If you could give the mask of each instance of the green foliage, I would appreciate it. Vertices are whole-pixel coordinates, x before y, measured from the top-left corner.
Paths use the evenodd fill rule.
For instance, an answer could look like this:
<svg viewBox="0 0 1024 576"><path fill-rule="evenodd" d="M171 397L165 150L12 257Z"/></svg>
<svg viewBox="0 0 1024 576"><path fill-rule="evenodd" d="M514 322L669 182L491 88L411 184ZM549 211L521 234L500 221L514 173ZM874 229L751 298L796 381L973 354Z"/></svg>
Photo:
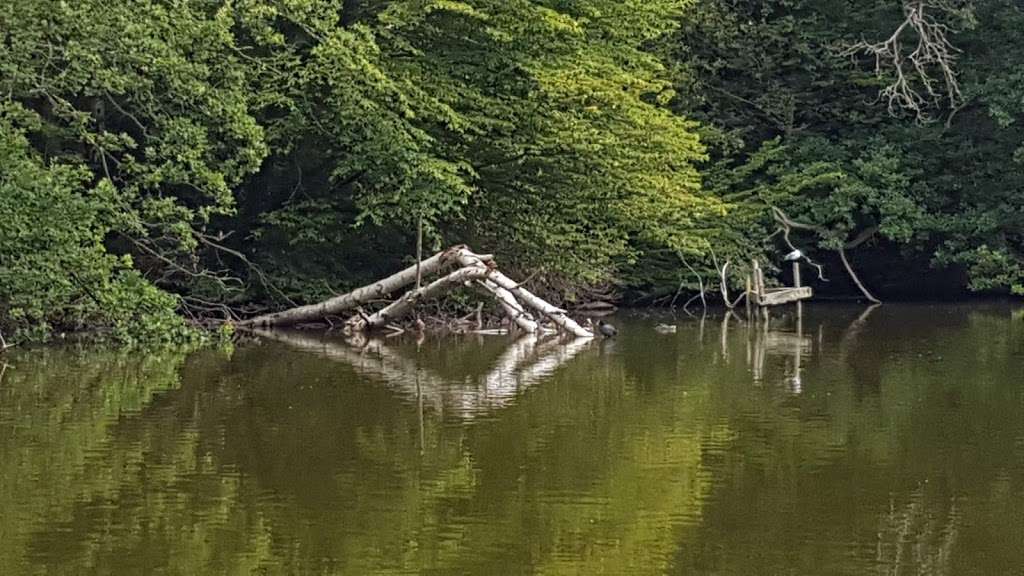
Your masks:
<svg viewBox="0 0 1024 576"><path fill-rule="evenodd" d="M191 284L195 276L186 273L199 243L195 231L209 224L211 217L233 211L233 187L259 166L267 152L262 129L250 111L248 70L234 47L230 21L206 2L164 2L143 0L113 5L95 1L59 2L32 0L13 4L0 15L5 42L0 42L0 104L3 112L4 181L3 284L0 307L5 309L3 326L40 337L50 329L110 328L121 339L177 338L183 334L182 321L172 315L178 299L154 288L151 279L171 288Z"/></svg>
<svg viewBox="0 0 1024 576"><path fill-rule="evenodd" d="M102 242L117 220L118 192L106 179L90 188L88 170L79 163L54 161L47 164L30 149L24 126L39 127L39 117L16 105L7 105L0 112L0 197L0 255L0 328L16 339L44 337L51 327L74 329L99 325L110 327L117 338L127 341L174 338L187 334L182 321L175 313L177 299L155 288L132 269L130 256L120 257L107 253Z"/></svg>
<svg viewBox="0 0 1024 576"><path fill-rule="evenodd" d="M941 98L925 98L931 123L920 123L877 100L893 70L842 50L857 41L887 39L903 18L899 6L884 0L778 0L747 2L717 0L313 0L266 1L142 0L120 3L23 0L0 13L0 124L3 160L0 329L39 337L54 329L105 328L128 340L182 332L171 310L188 306L272 305L319 299L407 265L422 222L429 249L462 242L499 255L502 266L574 300L595 286L619 284L636 295L673 293L730 262L736 271L754 255L771 261L781 246L770 206L807 225L794 240L806 248L827 251L853 242L897 259L965 268L973 290L1007 290L1024 285L1024 169L1024 41L1024 10L1011 0L942 5L935 14L960 52L955 64L962 93L955 110L936 107ZM909 85L928 90L920 76Z"/></svg>
<svg viewBox="0 0 1024 576"><path fill-rule="evenodd" d="M352 226L410 226L423 217L427 233L438 243L466 241L503 255L503 263L514 268L544 268L577 284L610 279L619 261L635 256L635 238L694 253L707 248L695 222L721 214L721 202L700 194L696 162L704 156L693 123L670 113L663 105L672 96L660 63L642 44L674 28L684 3L671 1L637 3L601 2L490 2L393 2L378 11L372 2L355 22L345 22L344 14L301 24L307 33L284 41L302 80L286 96L291 113L281 125L280 137L288 140L289 163L303 166L307 173L328 173L330 184L317 190L303 189L303 199L293 196L259 216L261 236L314 252L337 252L354 233ZM311 163L308 137L316 132L322 153ZM324 99L309 100L310 93L326 95Z"/></svg>
<svg viewBox="0 0 1024 576"><path fill-rule="evenodd" d="M813 227L793 234L805 248L834 249L877 230L863 245L882 250L879 266L894 266L908 257L941 266L961 266L967 270L971 290L1004 290L1023 283L1019 273L1024 251L1020 214L1024 192L1024 171L1016 169L1024 136L1019 123L1024 115L1022 72L1024 10L1016 3L1002 0L941 5L933 10L961 53L954 64L963 96L955 109L926 109L933 122L913 123L913 114L890 109L879 98L880 89L895 78L886 60L877 76L874 59L843 55L844 50L859 40L878 41L890 37L904 18L897 3L793 0L750 2L700 0L674 37L660 46L678 78L675 109L700 120L713 162L705 169L707 187L750 217L742 220L754 249L776 226L766 206L776 205L793 219ZM918 76L909 78L910 87L926 93L927 89ZM935 91L943 80L933 77Z"/></svg>
<svg viewBox="0 0 1024 576"><path fill-rule="evenodd" d="M842 247L860 232L873 229L888 239L899 242L910 242L924 220L923 210L914 197L911 185L915 172L903 165L904 153L896 147L876 140L834 144L819 137L808 137L783 146L778 138L767 142L753 154L745 165L727 172L719 184L728 193L738 194L737 201L749 201L780 209L793 220L819 228L817 240L821 246L834 249Z"/></svg>

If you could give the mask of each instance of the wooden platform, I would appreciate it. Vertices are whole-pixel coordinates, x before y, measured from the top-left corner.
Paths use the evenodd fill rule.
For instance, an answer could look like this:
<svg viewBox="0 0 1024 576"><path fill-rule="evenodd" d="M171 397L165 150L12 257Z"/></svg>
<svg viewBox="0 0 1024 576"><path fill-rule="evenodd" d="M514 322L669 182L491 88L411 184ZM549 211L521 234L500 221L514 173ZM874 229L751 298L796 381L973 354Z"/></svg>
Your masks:
<svg viewBox="0 0 1024 576"><path fill-rule="evenodd" d="M747 300L748 306L753 305L763 308L791 303L811 298L813 294L812 288L801 285L800 265L798 261L793 261L793 274L794 286L788 287L766 287L763 272L756 258L752 263L752 276L747 277Z"/></svg>
<svg viewBox="0 0 1024 576"><path fill-rule="evenodd" d="M773 306L785 304L811 298L813 295L813 291L811 287L785 287L783 288L771 288L765 289L764 293L756 296L757 303L762 306Z"/></svg>

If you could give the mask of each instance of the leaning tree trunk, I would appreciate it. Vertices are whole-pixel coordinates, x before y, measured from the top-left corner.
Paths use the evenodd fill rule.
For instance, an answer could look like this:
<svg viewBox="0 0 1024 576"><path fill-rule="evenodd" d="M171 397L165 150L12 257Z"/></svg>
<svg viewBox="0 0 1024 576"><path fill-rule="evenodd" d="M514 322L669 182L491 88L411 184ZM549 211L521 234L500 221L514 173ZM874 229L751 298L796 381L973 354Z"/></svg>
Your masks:
<svg viewBox="0 0 1024 576"><path fill-rule="evenodd" d="M491 293L516 325L527 333L540 331L536 319L526 311L524 304L549 318L564 330L578 337L592 337L593 334L568 317L565 312L530 292L497 270L492 256L475 254L465 246L455 246L380 281L318 303L260 316L240 322L238 326L244 328L282 326L317 320L352 309L417 282L423 276L442 270L450 265L457 264L463 267L421 288L416 288L371 316L361 314L348 322L348 328L358 331L382 327L412 311L417 302L440 296L461 284L475 281L484 289Z"/></svg>
<svg viewBox="0 0 1024 576"><path fill-rule="evenodd" d="M524 288L514 281L494 268L489 276L489 280L500 287L512 293L515 297L549 318L563 329L579 337L593 337L592 333L581 326L569 317L565 311L552 305ZM455 257L462 266L476 266L487 267L487 264L481 256L475 254L463 246L455 250Z"/></svg>
<svg viewBox="0 0 1024 576"><path fill-rule="evenodd" d="M422 288L412 290L384 308L367 317L356 317L349 324L352 330L359 331L384 327L390 322L404 316L413 310L417 303L439 297L465 283L475 280L484 280L490 272L486 267L468 266L456 270Z"/></svg>
<svg viewBox="0 0 1024 576"><path fill-rule="evenodd" d="M496 299L510 319L521 329L525 332L531 334L536 333L539 329L538 324L530 313L524 309L511 292L505 289L488 279L482 279L477 282L485 290L492 294Z"/></svg>
<svg viewBox="0 0 1024 576"><path fill-rule="evenodd" d="M438 253L416 265L411 266L391 276L349 292L318 303L293 308L279 312L258 316L238 323L242 327L259 327L282 326L315 321L353 309L372 300L384 297L415 282L417 278L417 270L422 275L432 274L455 263L453 248Z"/></svg>
<svg viewBox="0 0 1024 576"><path fill-rule="evenodd" d="M849 276L867 299L875 304L881 304L881 301L872 294L860 280L847 259L845 249L841 247L838 250L841 260Z"/></svg>

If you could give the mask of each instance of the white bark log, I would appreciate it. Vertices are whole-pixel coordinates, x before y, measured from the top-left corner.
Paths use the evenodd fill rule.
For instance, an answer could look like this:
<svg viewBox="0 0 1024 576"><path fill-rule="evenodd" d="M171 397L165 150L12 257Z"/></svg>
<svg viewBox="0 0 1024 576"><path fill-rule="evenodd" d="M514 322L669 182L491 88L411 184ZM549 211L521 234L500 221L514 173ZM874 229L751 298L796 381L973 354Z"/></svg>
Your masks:
<svg viewBox="0 0 1024 576"><path fill-rule="evenodd" d="M358 330L380 327L409 312L416 301L440 295L461 281L478 280L482 287L495 296L501 306L518 327L528 333L538 333L542 331L535 317L527 312L526 306L549 318L564 330L578 337L593 338L593 334L568 317L565 312L523 288L492 266L493 256L475 254L464 246L454 246L423 261L419 266L419 276L425 276L440 271L456 263L473 271L459 271L428 286L411 292L372 316L352 321L351 328ZM316 321L332 315L338 315L366 303L386 296L416 282L417 266L413 265L391 276L348 293L317 303L259 316L240 322L239 327L260 327L285 326L303 322Z"/></svg>
<svg viewBox="0 0 1024 576"><path fill-rule="evenodd" d="M511 292L501 287L489 279L485 279L478 282L484 289L492 294L496 299L510 319L515 322L518 327L528 334L533 334L538 332L538 325L531 314L524 309L522 305Z"/></svg>
<svg viewBox="0 0 1024 576"><path fill-rule="evenodd" d="M496 269L491 269L488 279L495 284L511 293L517 299L549 318L563 329L578 337L592 338L593 334L574 321L561 309L556 307L522 287L517 283ZM462 266L470 266L487 267L487 264L481 256L475 254L465 247L457 247L454 252L455 257Z"/></svg>
<svg viewBox="0 0 1024 576"><path fill-rule="evenodd" d="M274 313L258 316L239 323L242 327L260 327L293 325L297 323L315 321L353 309L372 300L382 298L415 282L417 277L417 265L413 265L393 275L371 284L315 304L305 305ZM419 263L419 272L423 275L432 274L453 264L456 247L438 253Z"/></svg>
<svg viewBox="0 0 1024 576"><path fill-rule="evenodd" d="M357 317L350 324L351 328L356 331L380 328L395 320L400 318L411 312L417 303L438 297L468 282L486 279L491 271L484 266L467 266L458 269L417 290L412 290L384 308L365 318Z"/></svg>

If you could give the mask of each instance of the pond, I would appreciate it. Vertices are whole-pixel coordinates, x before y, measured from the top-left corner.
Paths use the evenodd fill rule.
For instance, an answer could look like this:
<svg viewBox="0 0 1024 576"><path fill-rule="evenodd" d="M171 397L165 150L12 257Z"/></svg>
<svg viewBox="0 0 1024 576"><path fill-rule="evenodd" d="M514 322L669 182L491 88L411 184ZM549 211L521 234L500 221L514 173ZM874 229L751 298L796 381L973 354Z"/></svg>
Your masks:
<svg viewBox="0 0 1024 576"><path fill-rule="evenodd" d="M736 317L677 318L637 313L617 316L618 339L565 342L495 336L347 341L340 337L291 331L224 350L149 355L89 348L48 348L8 352L0 368L0 574L225 574L650 575L1022 574L1024 549L1024 312L1009 305L886 305L876 308L818 304L774 316L768 326L749 326ZM657 333L656 323L676 322L676 333Z"/></svg>

